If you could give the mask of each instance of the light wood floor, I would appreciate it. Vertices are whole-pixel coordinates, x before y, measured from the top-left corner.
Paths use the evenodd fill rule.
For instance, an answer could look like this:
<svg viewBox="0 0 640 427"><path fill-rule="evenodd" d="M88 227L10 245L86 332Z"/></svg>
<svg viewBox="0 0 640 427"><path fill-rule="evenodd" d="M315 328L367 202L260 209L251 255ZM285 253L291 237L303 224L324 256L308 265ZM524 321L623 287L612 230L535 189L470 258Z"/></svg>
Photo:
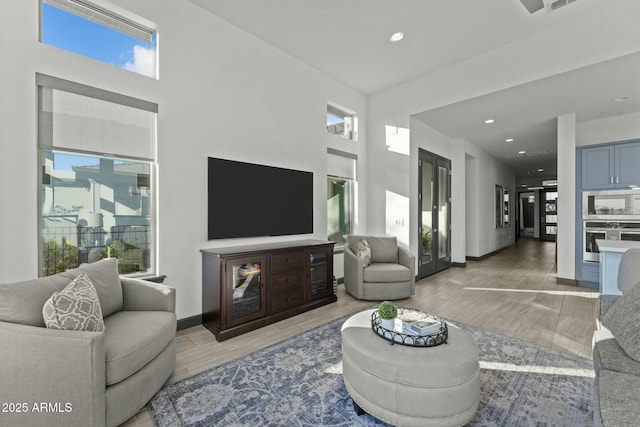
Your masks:
<svg viewBox="0 0 640 427"><path fill-rule="evenodd" d="M419 308L437 315L511 336L546 347L590 358L592 333L595 328L595 317L598 306L598 293L594 289L556 284L555 243L519 239L516 245L480 261L467 261L466 268L451 268L417 282L415 296L399 301L398 305ZM202 325L179 332L177 338L177 367L170 381L175 381L236 358L348 314L370 307L371 302L355 300L339 285L337 302L220 343ZM143 409L123 425L129 427L152 427L149 411Z"/></svg>

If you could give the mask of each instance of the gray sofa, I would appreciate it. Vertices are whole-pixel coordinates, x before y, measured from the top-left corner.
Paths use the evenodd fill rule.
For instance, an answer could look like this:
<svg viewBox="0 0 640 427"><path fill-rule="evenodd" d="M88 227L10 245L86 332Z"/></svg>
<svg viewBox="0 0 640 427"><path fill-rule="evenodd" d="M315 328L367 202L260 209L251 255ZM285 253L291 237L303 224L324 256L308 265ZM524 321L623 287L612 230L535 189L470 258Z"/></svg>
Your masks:
<svg viewBox="0 0 640 427"><path fill-rule="evenodd" d="M623 292L623 296L602 295L600 301L600 321L593 337L593 357L595 376L593 387L594 407L594 423L596 427L607 426L616 427L637 426L640 422L640 340L640 250L633 249L626 252L622 257L618 274L618 288Z"/></svg>
<svg viewBox="0 0 640 427"><path fill-rule="evenodd" d="M175 335L176 331L175 290L165 285L134 279L118 277L116 259L106 259L52 276L21 282L0 284L0 397L7 410L0 414L0 425L37 427L74 426L117 426L131 417L149 401L171 375L175 367ZM90 332L46 328L42 312L43 305L54 292L60 291L84 271L95 286L104 318L105 330L101 332Z"/></svg>
<svg viewBox="0 0 640 427"><path fill-rule="evenodd" d="M354 235L348 235L344 252L344 285L347 292L356 298L367 300L393 300L407 298L415 293L415 257L405 248L398 245L396 237L385 237ZM367 241L371 250L371 265L365 266L362 258L355 254L354 247L364 239Z"/></svg>

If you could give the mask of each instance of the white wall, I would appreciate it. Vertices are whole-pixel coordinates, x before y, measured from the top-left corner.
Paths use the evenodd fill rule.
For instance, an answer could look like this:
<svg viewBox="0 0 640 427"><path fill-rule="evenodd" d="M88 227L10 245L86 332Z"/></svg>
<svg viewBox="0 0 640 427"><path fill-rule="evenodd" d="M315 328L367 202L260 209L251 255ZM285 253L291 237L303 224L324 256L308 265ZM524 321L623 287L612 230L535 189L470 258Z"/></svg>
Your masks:
<svg viewBox="0 0 640 427"><path fill-rule="evenodd" d="M157 24L159 35L159 80L151 79L38 43L38 1L7 0L0 3L0 54L2 58L0 85L0 196L3 206L0 215L0 282L28 279L37 276L37 207L36 96L35 73L39 72L158 103L159 227L159 273L168 275L167 283L177 288L177 316L182 319L201 313L201 249L217 246L260 242L266 239L206 241L207 211L206 167L208 156L314 171L314 235L281 237L326 239L326 151L328 146L357 154L359 158L361 188L366 185L367 98L185 0L160 1L113 0L115 4ZM359 141L355 143L326 133L326 101L332 101L358 112L360 123ZM359 191L359 204L366 204L366 193ZM365 227L365 222L359 217L358 228Z"/></svg>
<svg viewBox="0 0 640 427"><path fill-rule="evenodd" d="M584 146L602 143L622 141L640 138L640 113L633 113L624 115L615 116L602 119L580 122L576 124L576 146Z"/></svg>
<svg viewBox="0 0 640 427"><path fill-rule="evenodd" d="M466 230L467 238L472 240L473 245L467 245L467 256L479 257L513 244L515 240L515 205L516 201L515 172L505 165L472 144L467 142L464 147L468 157L472 158L473 165L471 170L475 172L475 179L466 180L465 191L470 194L467 198L467 203L466 215L477 217ZM495 185L499 185L510 191L510 221L508 227L496 228L495 223Z"/></svg>
<svg viewBox="0 0 640 427"><path fill-rule="evenodd" d="M575 241L575 197L576 187L575 183L576 175L576 114L568 114L558 117L557 124L558 151L557 155L558 173L558 192L557 209L558 213L557 230L557 274L558 278L573 280L576 278L575 263L576 258ZM539 203L545 203L541 199Z"/></svg>

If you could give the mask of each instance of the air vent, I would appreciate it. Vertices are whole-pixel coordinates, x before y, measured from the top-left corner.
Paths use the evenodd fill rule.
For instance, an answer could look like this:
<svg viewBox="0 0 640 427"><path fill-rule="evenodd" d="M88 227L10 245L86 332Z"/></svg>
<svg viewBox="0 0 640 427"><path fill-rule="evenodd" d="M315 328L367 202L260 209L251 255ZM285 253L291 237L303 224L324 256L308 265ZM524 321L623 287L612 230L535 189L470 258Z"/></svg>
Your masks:
<svg viewBox="0 0 640 427"><path fill-rule="evenodd" d="M540 157L550 155L550 152L547 150L541 150L537 151L527 152L523 154L516 153L514 154L507 154L503 156L503 158L508 159L526 158L535 157Z"/></svg>
<svg viewBox="0 0 640 427"><path fill-rule="evenodd" d="M577 0L555 0L549 4L549 7L550 11L553 11L576 1Z"/></svg>

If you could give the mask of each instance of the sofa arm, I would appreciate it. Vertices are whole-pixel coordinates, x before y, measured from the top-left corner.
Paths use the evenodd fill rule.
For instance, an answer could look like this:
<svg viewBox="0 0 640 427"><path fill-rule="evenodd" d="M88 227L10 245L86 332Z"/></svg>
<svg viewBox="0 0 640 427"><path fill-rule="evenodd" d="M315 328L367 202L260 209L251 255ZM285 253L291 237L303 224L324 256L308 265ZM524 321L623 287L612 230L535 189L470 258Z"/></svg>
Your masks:
<svg viewBox="0 0 640 427"><path fill-rule="evenodd" d="M105 366L104 333L60 330L9 323L0 321L0 402L3 406L0 410L0 425L23 426L35 427L40 426L104 426L106 417L105 406Z"/></svg>
<svg viewBox="0 0 640 427"><path fill-rule="evenodd" d="M416 257L406 248L399 246L398 249L398 258L399 256L398 263L410 269L411 275L411 289L413 294L415 290L415 281L416 261Z"/></svg>
<svg viewBox="0 0 640 427"><path fill-rule="evenodd" d="M363 260L352 252L348 247L345 247L344 252L344 285L349 294L359 299L363 298L364 292L363 286L364 278L364 269Z"/></svg>
<svg viewBox="0 0 640 427"><path fill-rule="evenodd" d="M120 277L123 291L123 311L164 311L175 312L175 289L165 285L146 281L138 279Z"/></svg>

